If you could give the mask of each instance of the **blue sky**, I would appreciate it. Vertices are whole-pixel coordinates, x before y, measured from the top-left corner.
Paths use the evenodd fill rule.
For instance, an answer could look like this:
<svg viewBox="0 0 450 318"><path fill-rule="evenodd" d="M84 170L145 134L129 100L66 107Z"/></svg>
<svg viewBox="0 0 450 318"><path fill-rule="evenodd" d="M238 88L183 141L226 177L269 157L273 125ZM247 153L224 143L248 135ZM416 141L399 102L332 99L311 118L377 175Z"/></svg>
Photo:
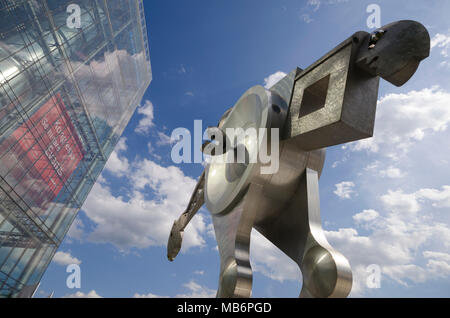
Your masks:
<svg viewBox="0 0 450 318"><path fill-rule="evenodd" d="M248 88L254 85L264 85L279 72L287 73L296 67L305 68L359 29L370 31L366 24L368 4L375 3L381 7L381 25L403 19L417 20L428 28L432 41L431 57L422 63L412 80L399 89L381 80L374 138L329 148L320 184L321 216L328 240L349 259L354 275L353 297L448 297L450 289L450 177L449 160L450 87L448 79L450 72L450 1L373 1L339 0L287 1L254 0L238 1L174 0L144 1L152 62L153 80L116 149L42 280L37 296L42 297L54 291L56 297L134 297L143 296L192 297L215 296L219 274L219 257L208 212L203 208L186 230L183 250L173 263L167 262L165 245L173 221L185 208L196 181L203 168L201 164L173 164L170 158L172 130L180 126L192 130L195 119L203 119L204 127L215 124L225 110L233 105ZM253 276L253 297L298 297L301 285L301 275L295 264L255 232L251 248ZM81 289L66 288L66 265L79 262L81 270ZM376 263L381 269L381 287L376 289L366 288L367 267Z"/></svg>

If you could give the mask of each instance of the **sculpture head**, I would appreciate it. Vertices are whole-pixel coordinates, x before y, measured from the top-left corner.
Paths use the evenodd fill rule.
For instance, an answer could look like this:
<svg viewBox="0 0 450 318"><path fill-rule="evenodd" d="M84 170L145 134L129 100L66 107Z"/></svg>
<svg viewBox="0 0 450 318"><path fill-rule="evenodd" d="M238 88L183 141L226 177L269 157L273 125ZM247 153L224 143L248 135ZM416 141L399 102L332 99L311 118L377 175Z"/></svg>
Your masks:
<svg viewBox="0 0 450 318"><path fill-rule="evenodd" d="M365 71L375 76L379 76L389 82L397 86L401 86L408 81L415 72L418 66L422 60L429 56L430 48L430 38L428 32L424 26L416 21L403 20L386 25L370 34L362 43L356 58L356 64Z"/></svg>

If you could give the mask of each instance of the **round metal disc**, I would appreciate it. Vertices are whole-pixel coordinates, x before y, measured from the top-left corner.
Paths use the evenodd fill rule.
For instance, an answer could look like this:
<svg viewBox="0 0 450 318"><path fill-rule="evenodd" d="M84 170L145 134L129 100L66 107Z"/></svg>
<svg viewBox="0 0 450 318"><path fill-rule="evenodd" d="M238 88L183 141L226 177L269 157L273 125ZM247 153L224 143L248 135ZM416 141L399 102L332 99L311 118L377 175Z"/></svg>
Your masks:
<svg viewBox="0 0 450 318"><path fill-rule="evenodd" d="M227 211L231 210L245 192L248 185L254 169L257 165L257 160L251 160L251 158L257 159L257 155L263 138L261 136L250 134L244 134L237 144L233 141L234 148L219 156L213 156L210 162L206 168L205 181L205 202L208 209L212 214L226 213ZM254 86L247 91L239 100L235 105L223 123L222 130L227 134L227 128L241 128L245 131L249 128L254 128L259 135L259 128L269 128L270 124L269 115L269 101L266 90L261 86ZM238 158L236 156L240 149L242 156Z"/></svg>

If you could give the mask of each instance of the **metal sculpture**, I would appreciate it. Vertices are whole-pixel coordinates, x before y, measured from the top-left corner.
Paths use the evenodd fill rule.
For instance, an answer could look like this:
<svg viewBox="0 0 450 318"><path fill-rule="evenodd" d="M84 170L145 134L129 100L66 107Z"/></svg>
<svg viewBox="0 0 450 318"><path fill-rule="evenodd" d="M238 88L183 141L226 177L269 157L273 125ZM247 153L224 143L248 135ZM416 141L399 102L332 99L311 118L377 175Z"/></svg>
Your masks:
<svg viewBox="0 0 450 318"><path fill-rule="evenodd" d="M214 159L223 156L235 155L237 146L231 149L225 147L227 136L217 142L224 144L224 153L214 155L201 176L186 210L173 225L168 242L168 257L171 262L180 251L184 228L205 202L208 209L211 213L221 260L220 276L217 297L251 297L252 273L249 258L249 251L251 231L253 227L297 263L302 273L303 281L300 297L346 297L351 291L352 275L349 263L343 255L330 246L321 227L318 182L324 163L325 147L370 137L373 133L380 76L398 87L407 82L415 72L420 62L430 54L430 39L427 30L418 22L405 20L389 24L371 34L358 31L306 69L297 68L268 90L260 86L251 87L239 100L233 108L228 110L220 120L217 129L223 133L227 127L280 128L280 140L279 171L273 174L260 174L261 162L251 163L222 163ZM250 153L265 145L257 142L244 141L240 146Z"/></svg>

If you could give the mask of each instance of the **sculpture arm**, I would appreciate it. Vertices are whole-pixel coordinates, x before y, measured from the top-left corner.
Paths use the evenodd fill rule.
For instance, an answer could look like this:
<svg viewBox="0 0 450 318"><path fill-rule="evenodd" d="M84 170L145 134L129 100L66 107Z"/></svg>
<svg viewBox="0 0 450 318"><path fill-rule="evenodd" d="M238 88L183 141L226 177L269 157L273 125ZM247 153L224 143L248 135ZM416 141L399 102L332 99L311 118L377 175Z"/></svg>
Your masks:
<svg viewBox="0 0 450 318"><path fill-rule="evenodd" d="M203 172L199 179L189 202L188 206L184 212L174 223L172 227L168 242L167 249L167 255L169 260L172 261L176 257L179 252L181 248L184 231L185 228L193 217L204 204L204 188L205 172Z"/></svg>

